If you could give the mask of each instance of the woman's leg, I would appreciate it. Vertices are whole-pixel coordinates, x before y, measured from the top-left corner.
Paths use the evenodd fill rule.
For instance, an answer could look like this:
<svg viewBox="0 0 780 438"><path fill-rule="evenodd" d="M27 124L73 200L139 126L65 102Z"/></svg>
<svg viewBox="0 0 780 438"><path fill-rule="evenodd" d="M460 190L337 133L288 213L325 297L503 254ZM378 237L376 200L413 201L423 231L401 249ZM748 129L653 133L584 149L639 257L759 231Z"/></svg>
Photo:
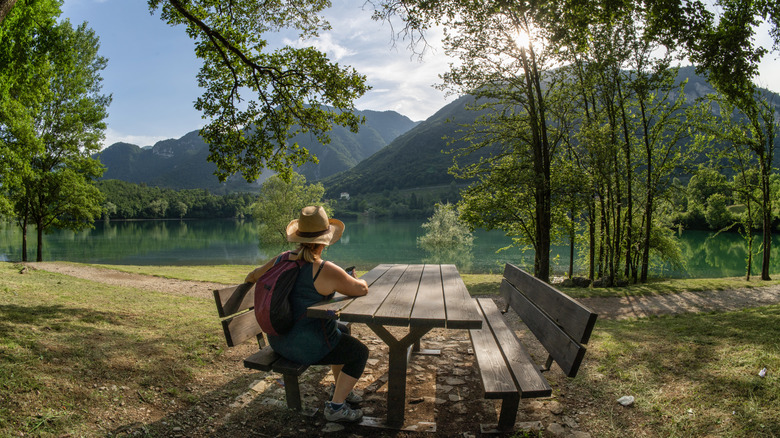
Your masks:
<svg viewBox="0 0 780 438"><path fill-rule="evenodd" d="M337 380L335 386L335 390L331 402L337 404L341 404L345 402L346 398L352 390L356 384L359 379L348 375L345 373L340 373Z"/></svg>
<svg viewBox="0 0 780 438"><path fill-rule="evenodd" d="M343 403L347 396L354 387L362 374L368 357L368 348L355 338L348 335L342 335L341 339L336 347L327 355L317 363L323 365L328 364L332 365L332 369L335 381L335 389L333 397L331 401L334 403Z"/></svg>

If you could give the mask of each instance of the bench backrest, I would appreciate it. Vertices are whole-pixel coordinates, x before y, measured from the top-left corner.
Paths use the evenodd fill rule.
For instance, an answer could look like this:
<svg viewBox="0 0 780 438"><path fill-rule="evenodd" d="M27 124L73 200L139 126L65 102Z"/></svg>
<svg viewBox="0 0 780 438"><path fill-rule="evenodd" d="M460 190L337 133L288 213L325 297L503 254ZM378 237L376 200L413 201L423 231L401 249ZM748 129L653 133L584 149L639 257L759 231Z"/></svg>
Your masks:
<svg viewBox="0 0 780 438"><path fill-rule="evenodd" d="M232 347L238 345L251 338L256 338L262 347L262 331L256 319L254 312L254 283L243 283L243 284L213 291L219 316L225 319L221 321L228 346Z"/></svg>
<svg viewBox="0 0 780 438"><path fill-rule="evenodd" d="M555 362L559 365L567 376L575 377L587 349L582 345L588 342L598 315L548 284L540 280L511 264L506 264L500 291L508 306L512 308L541 343Z"/></svg>

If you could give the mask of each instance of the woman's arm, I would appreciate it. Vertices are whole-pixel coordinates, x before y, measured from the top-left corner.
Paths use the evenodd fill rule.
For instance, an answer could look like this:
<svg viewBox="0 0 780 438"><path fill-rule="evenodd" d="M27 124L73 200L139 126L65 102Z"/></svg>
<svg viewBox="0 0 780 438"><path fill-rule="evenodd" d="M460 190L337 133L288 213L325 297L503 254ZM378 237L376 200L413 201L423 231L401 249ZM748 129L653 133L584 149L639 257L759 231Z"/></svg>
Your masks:
<svg viewBox="0 0 780 438"><path fill-rule="evenodd" d="M350 275L339 266L331 262L325 262L320 274L315 282L315 287L320 295L326 296L336 292L349 296L365 296L368 292L368 288L366 280L358 279Z"/></svg>
<svg viewBox="0 0 780 438"><path fill-rule="evenodd" d="M256 283L262 275L266 272L273 266L275 261L278 256L273 258L263 265L255 269L248 274L245 279L245 282L252 283Z"/></svg>

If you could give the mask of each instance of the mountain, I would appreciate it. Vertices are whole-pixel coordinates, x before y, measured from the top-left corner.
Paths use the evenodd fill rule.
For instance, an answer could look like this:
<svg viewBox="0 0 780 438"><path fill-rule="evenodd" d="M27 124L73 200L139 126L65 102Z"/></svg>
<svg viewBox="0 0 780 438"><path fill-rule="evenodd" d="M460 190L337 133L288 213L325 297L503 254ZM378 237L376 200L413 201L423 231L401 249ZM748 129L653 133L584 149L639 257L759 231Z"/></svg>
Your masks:
<svg viewBox="0 0 780 438"><path fill-rule="evenodd" d="M306 176L307 181L320 180L336 173L349 169L389 144L397 137L406 132L417 124L406 117L393 111L378 112L369 110L358 112L367 119L365 125L361 126L357 134L353 133L341 126L335 126L329 134L331 141L327 146L318 142L314 136L306 134L298 134L292 140L304 146L321 160L318 164L307 163L296 171Z"/></svg>
<svg viewBox="0 0 780 438"><path fill-rule="evenodd" d="M453 165L453 155L446 152L463 147L462 143L450 143L452 137L456 137L461 124L470 124L480 115L466 107L475 100L472 96L464 96L444 107L428 119L394 140L391 144L349 170L332 176L323 180L329 197L336 197L339 193L346 192L350 195L381 192L385 190L416 188L450 184L457 180L447 171ZM694 67L684 67L679 69L677 83L687 78L688 82L685 89L686 101L690 104L699 98L715 92L705 78L697 75ZM774 107L777 114L780 114L780 96L767 90L761 90ZM480 158L478 153L460 160L465 164L476 161ZM488 149L480 153L491 153Z"/></svg>
<svg viewBox="0 0 780 438"><path fill-rule="evenodd" d="M207 161L209 151L208 146L195 130L178 139L170 139L157 142L154 146L144 148L126 143L116 143L95 155L107 169L102 179L114 179L147 185L178 189L202 188L218 193L258 190L260 184L269 174L265 172L257 182L250 184L236 174L221 185L214 173L216 166ZM297 170L311 182L348 169L385 146L398 136L409 130L417 124L406 117L395 112L358 111L357 114L365 117L365 124L361 126L358 134L341 127L335 127L330 133L331 142L326 145L321 144L313 136L299 135L292 139L319 157L319 164L308 163Z"/></svg>
<svg viewBox="0 0 780 438"><path fill-rule="evenodd" d="M466 107L475 100L472 96L464 96L444 107L425 121L395 139L392 143L375 154L364 160L349 170L324 179L323 181L329 196L333 197L342 192L353 194L380 192L384 190L390 190L451 184L455 179L447 173L453 162L453 156L445 152L462 147L460 143L450 143L452 137L456 136L459 125L473 122L481 114Z"/></svg>

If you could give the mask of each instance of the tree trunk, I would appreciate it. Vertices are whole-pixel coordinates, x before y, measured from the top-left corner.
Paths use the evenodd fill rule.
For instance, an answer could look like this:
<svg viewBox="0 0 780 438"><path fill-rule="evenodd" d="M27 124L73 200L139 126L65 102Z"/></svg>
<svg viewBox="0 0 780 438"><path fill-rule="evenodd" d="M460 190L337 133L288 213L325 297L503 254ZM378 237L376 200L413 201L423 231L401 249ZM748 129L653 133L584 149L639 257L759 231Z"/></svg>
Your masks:
<svg viewBox="0 0 780 438"><path fill-rule="evenodd" d="M43 239L43 228L42 223L37 223L37 256L36 260L37 262L41 262L43 261L42 257Z"/></svg>
<svg viewBox="0 0 780 438"><path fill-rule="evenodd" d="M588 204L588 212L589 216L588 220L589 232L589 268L588 277L591 281L595 280L595 259L596 255L595 251L596 245L596 215L595 200L591 198Z"/></svg>
<svg viewBox="0 0 780 438"><path fill-rule="evenodd" d="M568 276L570 280L573 276L573 270L575 247L575 237L576 239L575 230L575 212L573 207L570 211L570 216L571 222L570 233L569 266L569 274Z"/></svg>
<svg viewBox="0 0 780 438"><path fill-rule="evenodd" d="M10 12L14 6L16 2L16 0L0 0L0 24L3 24L2 23L6 17Z"/></svg>
<svg viewBox="0 0 780 438"><path fill-rule="evenodd" d="M23 221L22 230L22 261L26 262L28 261L27 250L27 221L26 217Z"/></svg>
<svg viewBox="0 0 780 438"><path fill-rule="evenodd" d="M645 228L644 239L644 243L640 281L642 283L646 283L648 278L649 264L649 256L652 225L652 217L654 205L653 170L653 151L650 143L647 117L645 109L644 101L640 98L640 104L644 141L647 159L646 168L647 175L646 182L647 187L646 194Z"/></svg>
<svg viewBox="0 0 780 438"><path fill-rule="evenodd" d="M771 199L770 174L771 163L767 164L764 156L760 156L761 160L761 171L762 205L763 230L762 234L763 246L762 269L761 279L766 281L771 280L769 272L770 268L771 245L772 235L771 227L772 225L772 204Z"/></svg>
<svg viewBox="0 0 780 438"><path fill-rule="evenodd" d="M625 165L626 183L627 184L626 193L627 205L625 217L626 227L625 234L626 232L626 257L624 275L628 279L630 275L630 268L632 261L632 254L633 234L632 230L633 214L633 204L632 181L633 175L631 163L631 152L629 130L628 121L625 108L625 104L620 83L618 80L618 93L620 100L624 140ZM634 272L634 282L636 282L636 276Z"/></svg>

